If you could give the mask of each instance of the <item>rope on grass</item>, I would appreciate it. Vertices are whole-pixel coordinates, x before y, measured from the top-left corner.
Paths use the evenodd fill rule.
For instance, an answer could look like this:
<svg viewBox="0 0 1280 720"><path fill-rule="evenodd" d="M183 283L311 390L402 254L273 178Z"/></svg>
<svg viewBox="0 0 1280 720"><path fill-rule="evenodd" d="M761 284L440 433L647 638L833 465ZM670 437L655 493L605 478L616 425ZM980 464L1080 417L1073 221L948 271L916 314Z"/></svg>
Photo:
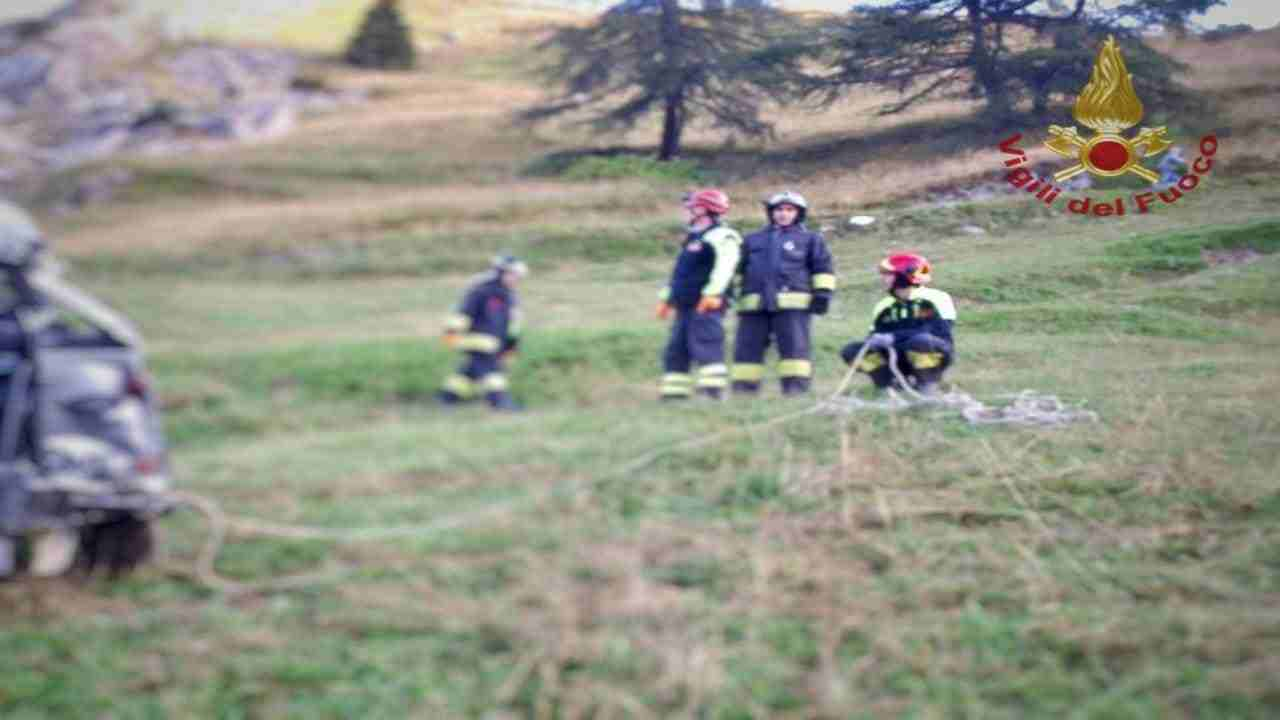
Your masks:
<svg viewBox="0 0 1280 720"><path fill-rule="evenodd" d="M750 424L730 428L649 451L595 479L599 481L632 474L663 457L720 442L726 438L785 424L816 413L849 414L863 410L897 411L917 407L956 408L971 425L1055 426L1082 420L1097 421L1097 413L1065 406L1057 397L1026 390L1019 394L1002 396L1014 399L1004 406L992 408L963 392L923 395L913 388L897 367L897 352L888 348L889 363L899 387L888 392L884 400L870 401L844 395L856 374L856 368L870 348L863 345L833 394L809 407ZM320 540L341 543L373 542L426 537L443 531L465 527L482 518L512 510L520 498L495 503L475 511L460 513L426 524L341 529L270 523L249 518L228 516L216 501L193 493L179 492L171 496L179 506L194 509L207 519L210 531L191 571L173 569L222 594L237 595L292 590L336 580L353 572L352 568L341 568L333 571L296 575L259 583L245 583L225 578L216 571L216 561L231 529L242 534L290 540ZM533 502L558 491L554 487L525 497Z"/></svg>
<svg viewBox="0 0 1280 720"><path fill-rule="evenodd" d="M1096 412L1065 405L1057 396L1030 390L997 396L1011 401L999 406L990 406L959 390L942 393L920 394L904 377L897 365L897 352L892 348L888 349L888 362L897 383L897 388L888 390L883 400L867 400L851 396L842 397L856 367L869 349L864 345L851 363L851 369L835 393L822 405L823 410L832 414L851 414L862 410L897 411L918 407L928 407L957 410L970 425L1013 425L1027 427L1057 427L1076 422L1097 422L1099 418Z"/></svg>

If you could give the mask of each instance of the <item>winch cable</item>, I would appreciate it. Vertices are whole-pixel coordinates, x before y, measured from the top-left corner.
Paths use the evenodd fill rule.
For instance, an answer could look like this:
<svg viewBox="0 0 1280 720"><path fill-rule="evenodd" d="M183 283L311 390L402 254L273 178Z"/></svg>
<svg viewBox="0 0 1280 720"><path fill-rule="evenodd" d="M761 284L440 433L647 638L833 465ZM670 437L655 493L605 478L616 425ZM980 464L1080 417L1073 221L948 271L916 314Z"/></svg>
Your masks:
<svg viewBox="0 0 1280 720"><path fill-rule="evenodd" d="M249 583L229 579L216 572L216 561L230 533L290 540L316 540L347 544L427 537L441 532L468 527L485 518L514 511L522 501L532 504L554 495L577 492L585 485L635 473L666 456L718 443L728 438L782 425L815 414L850 414L864 410L893 411L922 407L956 409L970 425L1018 425L1032 427L1051 427L1077 421L1098 421L1097 413L1065 407L1057 397L1028 390L1012 396L1013 402L995 409L958 390L935 394L921 394L907 381L898 366L896 349L887 348L888 361L898 386L883 401L871 401L844 396L869 348L864 343L834 392L809 407L754 423L734 427L654 449L589 480L566 481L544 490L494 503L474 511L457 513L429 523L358 528L334 528L272 523L251 518L227 515L216 501L191 492L175 492L171 496L177 506L191 508L205 517L210 531L199 552L193 570L169 567L171 571L187 576L224 595L241 595L292 590L336 580L356 572L355 568L343 567L328 571L294 575L268 581Z"/></svg>

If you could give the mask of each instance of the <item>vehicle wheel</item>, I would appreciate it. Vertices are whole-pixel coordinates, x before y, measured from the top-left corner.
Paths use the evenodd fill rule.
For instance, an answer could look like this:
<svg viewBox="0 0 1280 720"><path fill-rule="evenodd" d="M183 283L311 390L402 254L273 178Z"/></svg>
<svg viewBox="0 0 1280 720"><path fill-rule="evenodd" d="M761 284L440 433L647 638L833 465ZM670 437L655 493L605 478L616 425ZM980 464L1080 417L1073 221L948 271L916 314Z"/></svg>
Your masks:
<svg viewBox="0 0 1280 720"><path fill-rule="evenodd" d="M133 516L125 516L108 522L89 526L82 529L80 535L80 550L77 564L79 571L90 576L96 572L105 572L108 578L114 579L135 569L151 557L154 549L154 534L150 523Z"/></svg>

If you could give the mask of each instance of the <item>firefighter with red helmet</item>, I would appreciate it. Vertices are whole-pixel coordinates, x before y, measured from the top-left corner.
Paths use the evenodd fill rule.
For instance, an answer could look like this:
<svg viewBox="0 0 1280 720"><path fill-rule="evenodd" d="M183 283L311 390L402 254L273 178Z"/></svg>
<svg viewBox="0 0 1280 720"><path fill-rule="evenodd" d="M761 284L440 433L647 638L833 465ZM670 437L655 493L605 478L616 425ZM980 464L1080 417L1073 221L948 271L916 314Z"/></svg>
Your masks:
<svg viewBox="0 0 1280 720"><path fill-rule="evenodd" d="M447 378L438 395L441 402L452 405L483 396L493 409L510 411L521 409L510 395L504 367L514 354L519 344L521 329L521 319L515 292L518 281L528 273L526 264L507 254L494 259L488 271L479 276L468 289L456 312L448 318L444 336L447 345L464 353L465 359L457 372Z"/></svg>
<svg viewBox="0 0 1280 720"><path fill-rule="evenodd" d="M659 320L674 319L668 343L663 354L663 374L660 392L662 400L688 399L695 393L712 398L720 398L728 384L728 369L725 363L723 322L727 307L727 293L739 261L741 238L737 232L722 224L722 218L730 208L729 197L720 189L701 189L686 196L683 205L687 219L687 235L674 265L669 284L660 291L656 315ZM695 362L698 366L696 378L690 371Z"/></svg>
<svg viewBox="0 0 1280 720"><path fill-rule="evenodd" d="M868 350L856 369L869 374L877 388L888 388L894 384L895 377L888 363L888 348L896 350L898 371L922 393L931 393L954 358L952 330L956 315L954 303L949 293L925 286L933 280L929 260L915 252L889 255L878 266L888 296L879 301L873 310L870 333L863 341L850 343L842 349L841 354L846 363L852 363L865 345Z"/></svg>
<svg viewBox="0 0 1280 720"><path fill-rule="evenodd" d="M745 239L739 271L740 296L738 305L739 321L735 342L732 376L734 393L757 393L763 378L765 353L771 341L776 341L779 354L778 373L783 394L808 392L812 375L810 330L812 315L825 315L836 285L832 255L821 235L807 229L803 224L808 210L807 200L797 192L785 191L769 197L764 203L768 225Z"/></svg>

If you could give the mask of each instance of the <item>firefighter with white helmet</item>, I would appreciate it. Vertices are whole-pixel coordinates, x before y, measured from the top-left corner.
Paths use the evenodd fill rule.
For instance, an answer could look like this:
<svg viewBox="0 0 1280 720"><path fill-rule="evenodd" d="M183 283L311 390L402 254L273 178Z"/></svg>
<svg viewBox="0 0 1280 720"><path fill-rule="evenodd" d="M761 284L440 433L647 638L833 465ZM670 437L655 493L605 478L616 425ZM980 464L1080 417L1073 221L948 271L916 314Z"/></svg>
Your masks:
<svg viewBox="0 0 1280 720"><path fill-rule="evenodd" d="M803 225L809 208L804 196L792 191L784 191L769 197L764 203L768 225L745 239L739 271L740 295L738 307L739 321L735 342L732 376L734 393L757 393L763 380L765 352L772 341L777 343L779 355L778 372L783 393L790 395L809 391L812 374L810 329L812 315L825 315L836 286L833 258L822 236Z"/></svg>
<svg viewBox="0 0 1280 720"><path fill-rule="evenodd" d="M870 333L864 340L847 344L840 352L846 363L853 362L866 344L868 350L856 369L869 374L878 389L894 385L895 376L888 363L888 348L896 351L898 369L919 393L928 393L934 389L954 357L953 325L956 318L955 305L949 293L926 286L932 281L932 267L926 257L916 253L897 253L884 258L878 268L888 296L879 301L872 312Z"/></svg>
<svg viewBox="0 0 1280 720"><path fill-rule="evenodd" d="M504 367L514 355L519 344L521 331L521 316L515 293L519 280L529 273L525 263L509 255L500 255L494 259L488 271L479 276L468 289L456 312L448 318L444 337L447 345L464 353L466 358L456 373L447 378L437 397L446 404L457 404L482 396L494 410L512 411L521 409L511 396Z"/></svg>
<svg viewBox="0 0 1280 720"><path fill-rule="evenodd" d="M720 398L728 385L728 369L725 363L723 322L727 308L727 295L739 261L741 238L737 232L721 223L730 206L729 197L720 189L702 189L687 195L683 203L687 218L687 234L667 285L661 290L656 315L662 321L675 316L668 342L663 354L663 375L660 393L663 400L679 400L697 394L712 398ZM693 363L699 364L696 379L690 372Z"/></svg>

